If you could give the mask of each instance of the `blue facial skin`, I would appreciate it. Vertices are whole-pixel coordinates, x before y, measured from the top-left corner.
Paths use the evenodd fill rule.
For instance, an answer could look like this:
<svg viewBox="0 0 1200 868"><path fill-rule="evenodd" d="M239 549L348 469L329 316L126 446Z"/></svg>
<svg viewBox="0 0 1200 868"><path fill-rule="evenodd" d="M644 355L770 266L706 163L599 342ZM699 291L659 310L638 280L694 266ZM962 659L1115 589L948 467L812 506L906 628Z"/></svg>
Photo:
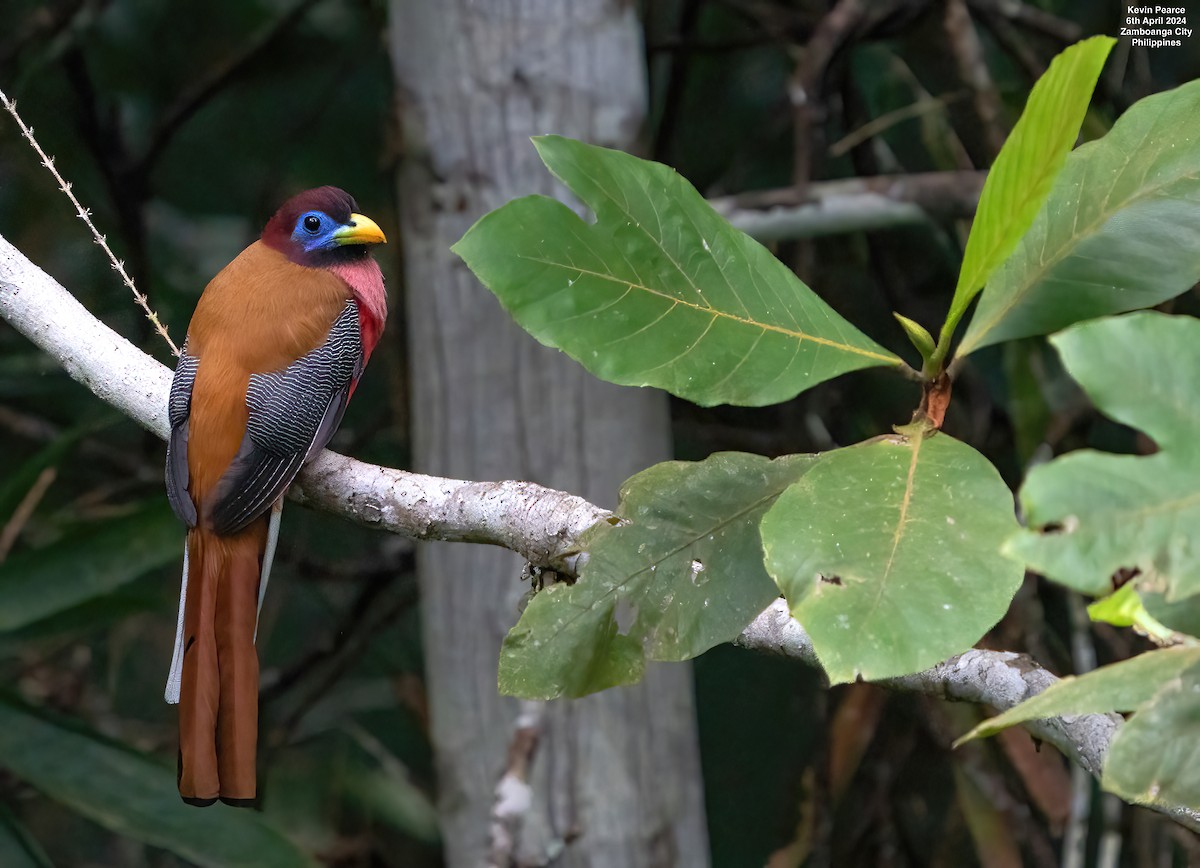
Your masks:
<svg viewBox="0 0 1200 868"><path fill-rule="evenodd" d="M334 233L345 227L321 211L307 211L299 217L290 238L306 252L331 251L341 246Z"/></svg>

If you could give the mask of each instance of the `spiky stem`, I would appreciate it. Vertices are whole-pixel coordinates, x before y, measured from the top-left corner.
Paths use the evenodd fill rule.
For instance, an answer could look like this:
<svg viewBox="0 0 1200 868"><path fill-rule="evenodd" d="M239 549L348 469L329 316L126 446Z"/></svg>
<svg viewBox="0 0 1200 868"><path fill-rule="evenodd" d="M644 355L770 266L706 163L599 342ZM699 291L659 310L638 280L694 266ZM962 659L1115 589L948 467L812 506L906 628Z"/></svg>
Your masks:
<svg viewBox="0 0 1200 868"><path fill-rule="evenodd" d="M27 125L18 113L16 103L0 89L0 104L14 119L23 136L38 155L42 165L49 171L74 208L77 216L82 220L92 235L94 241L106 254L113 268L132 293L135 302L140 306L155 329L166 342L175 356L179 355L180 351L169 335L167 329L158 316L149 306L147 296L139 291L125 269L123 262L116 257L107 242L106 236L100 233L91 218L90 209L85 208L72 191L72 186L57 169L53 158L46 153L34 136L33 128Z"/></svg>

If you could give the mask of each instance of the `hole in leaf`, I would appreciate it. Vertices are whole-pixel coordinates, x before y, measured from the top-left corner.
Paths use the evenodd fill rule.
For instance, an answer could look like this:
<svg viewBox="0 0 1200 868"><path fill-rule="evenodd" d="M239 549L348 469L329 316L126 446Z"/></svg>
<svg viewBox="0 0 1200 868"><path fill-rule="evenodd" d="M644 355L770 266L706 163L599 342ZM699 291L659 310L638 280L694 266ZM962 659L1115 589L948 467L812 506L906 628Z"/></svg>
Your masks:
<svg viewBox="0 0 1200 868"><path fill-rule="evenodd" d="M1119 589L1135 577L1139 576L1142 572L1140 568L1136 567L1122 567L1115 571L1111 577L1111 582L1114 590Z"/></svg>
<svg viewBox="0 0 1200 868"><path fill-rule="evenodd" d="M823 574L818 574L818 578L820 582L838 586L842 586L843 582L840 576L836 575L827 576Z"/></svg>
<svg viewBox="0 0 1200 868"><path fill-rule="evenodd" d="M1078 529L1079 523L1077 516L1067 516L1060 522L1049 522L1043 525L1039 528L1039 532L1044 535L1069 534Z"/></svg>

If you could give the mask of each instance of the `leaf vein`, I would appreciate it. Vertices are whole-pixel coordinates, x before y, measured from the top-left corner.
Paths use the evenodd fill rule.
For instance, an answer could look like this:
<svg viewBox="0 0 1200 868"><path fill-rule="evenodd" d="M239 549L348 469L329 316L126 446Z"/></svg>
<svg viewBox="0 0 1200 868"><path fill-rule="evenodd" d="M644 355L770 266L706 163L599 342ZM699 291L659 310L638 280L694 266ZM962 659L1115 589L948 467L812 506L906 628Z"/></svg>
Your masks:
<svg viewBox="0 0 1200 868"><path fill-rule="evenodd" d="M518 254L519 258L558 268L581 272L600 279L628 286L651 294L692 310L699 311L742 324L763 329L794 338L798 341L807 341L889 364L896 364L898 360L890 354L876 352L841 342L808 334L802 331L770 323L765 323L674 297L667 293L650 287L610 275L539 257Z"/></svg>

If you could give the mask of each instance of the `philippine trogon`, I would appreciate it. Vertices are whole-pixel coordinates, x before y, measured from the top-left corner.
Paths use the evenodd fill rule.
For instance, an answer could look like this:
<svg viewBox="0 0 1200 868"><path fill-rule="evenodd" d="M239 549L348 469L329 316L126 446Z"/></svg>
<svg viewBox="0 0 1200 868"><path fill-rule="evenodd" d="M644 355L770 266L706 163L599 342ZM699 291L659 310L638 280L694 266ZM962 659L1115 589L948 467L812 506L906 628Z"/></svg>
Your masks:
<svg viewBox="0 0 1200 868"><path fill-rule="evenodd" d="M256 800L256 752L258 728L258 661L255 645L258 614L270 569L283 494L303 465L329 443L384 326L386 310L385 282L369 248L386 240L377 223L358 213L354 200L342 190L328 186L302 192L285 202L267 223L260 237L211 279L197 303L170 390L166 485L172 509L188 527L175 649L166 690L166 701L179 704L179 793L188 804L207 805L217 800L245 806Z"/></svg>

